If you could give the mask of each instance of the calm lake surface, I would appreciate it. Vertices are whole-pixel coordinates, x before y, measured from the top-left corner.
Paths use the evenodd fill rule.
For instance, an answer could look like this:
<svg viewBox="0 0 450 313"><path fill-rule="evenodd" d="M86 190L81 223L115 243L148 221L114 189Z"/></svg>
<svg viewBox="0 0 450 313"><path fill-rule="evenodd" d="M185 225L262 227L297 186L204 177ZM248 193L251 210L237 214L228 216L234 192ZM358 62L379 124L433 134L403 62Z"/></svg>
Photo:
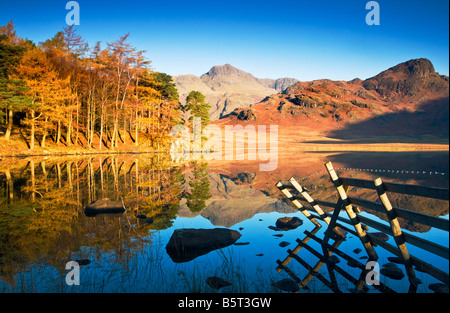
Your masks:
<svg viewBox="0 0 450 313"><path fill-rule="evenodd" d="M272 284L290 276L284 271L277 271L277 260L284 261L290 251L313 230L317 238L323 238L325 227L315 230L313 223L284 200L275 185L278 180L286 180L293 176L308 189L313 198L336 202L337 196L323 165L330 160L341 176L369 179L380 177L388 181L448 188L449 152L300 152L292 155L281 155L276 171L260 172L257 162L244 161L174 164L169 155L95 155L80 157L3 158L0 162L0 292L275 292L284 292ZM318 270L319 275L309 276L308 266L314 268L320 259L305 247L296 254L300 260L292 260L287 267L307 286L299 292L353 292L362 271L339 256L337 265L350 276L331 270L325 265ZM165 248L176 230L225 228L239 232L240 236L233 244L198 255L189 260L174 259ZM391 196L394 206L404 207L448 220L449 206L447 201ZM448 233L417 224L399 221L407 232L447 247L449 243ZM122 202L126 210L122 213L87 216L84 210L91 202L106 198ZM338 246L339 250L365 265L366 254L360 240L348 233L347 238ZM434 255L409 244L408 252L448 274L449 268L448 259ZM407 292L409 287L407 276L396 280L380 274L380 283L395 292ZM66 277L70 271L65 265L69 260L80 263L79 285L66 285ZM277 218L286 217L299 217L303 223L294 230L276 230ZM421 282L416 292L432 292L428 285L440 282L426 273L415 271ZM221 277L231 284L217 290L207 283L207 277ZM381 269L394 256L380 247L376 247ZM377 194L355 188L348 192L376 201ZM323 250L317 241L310 239L307 245L320 254ZM381 223L388 224L383 216L362 213ZM372 286L367 286L365 292L381 292ZM335 281L336 285L330 288L324 281ZM396 265L405 273L404 265ZM396 246L391 237L387 242Z"/></svg>

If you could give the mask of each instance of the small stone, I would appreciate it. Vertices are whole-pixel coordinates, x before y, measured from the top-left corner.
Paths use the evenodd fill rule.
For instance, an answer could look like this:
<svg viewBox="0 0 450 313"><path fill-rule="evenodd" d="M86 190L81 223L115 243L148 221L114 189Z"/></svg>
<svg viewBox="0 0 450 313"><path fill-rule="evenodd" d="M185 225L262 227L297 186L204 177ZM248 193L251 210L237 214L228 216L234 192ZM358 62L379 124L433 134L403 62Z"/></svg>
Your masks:
<svg viewBox="0 0 450 313"><path fill-rule="evenodd" d="M238 242L234 243L234 245L240 246L243 245L247 245L251 243L249 242Z"/></svg>
<svg viewBox="0 0 450 313"><path fill-rule="evenodd" d="M429 284L428 288L436 293L449 293L449 286L445 285L447 284L439 283L431 283L433 284Z"/></svg>
<svg viewBox="0 0 450 313"><path fill-rule="evenodd" d="M353 250L353 253L358 254L362 251L360 248L357 248Z"/></svg>
<svg viewBox="0 0 450 313"><path fill-rule="evenodd" d="M389 236L386 234L382 232L376 232L374 233L369 233L373 236L379 240L384 242L389 240Z"/></svg>
<svg viewBox="0 0 450 313"><path fill-rule="evenodd" d="M78 265L82 266L90 264L92 262L88 259L82 259L78 260L74 260L78 263Z"/></svg>
<svg viewBox="0 0 450 313"><path fill-rule="evenodd" d="M276 227L280 229L281 230L289 230L294 229L298 227L303 224L303 222L300 218L293 216L295 217L282 217L276 220Z"/></svg>
<svg viewBox="0 0 450 313"><path fill-rule="evenodd" d="M390 262L398 264L403 264L403 262L402 258L396 256L394 257L389 257L387 258Z"/></svg>
<svg viewBox="0 0 450 313"><path fill-rule="evenodd" d="M273 286L280 289L281 290L289 292L296 292L300 290L300 288L298 284L293 280L288 278L284 279L283 279L277 282L272 283L272 287Z"/></svg>
<svg viewBox="0 0 450 313"><path fill-rule="evenodd" d="M340 259L337 256L333 255L328 258L329 262L333 264L337 264L340 263Z"/></svg>
<svg viewBox="0 0 450 313"><path fill-rule="evenodd" d="M398 268L398 266L394 263L390 263L392 262L384 264L381 266L384 268Z"/></svg>
<svg viewBox="0 0 450 313"><path fill-rule="evenodd" d="M381 274L389 278L396 280L400 280L405 276L401 269L397 267L393 268L394 267L385 267L380 270L380 272Z"/></svg>
<svg viewBox="0 0 450 313"><path fill-rule="evenodd" d="M358 268L360 263L358 261L351 259L347 262L347 264L348 266L356 268L357 266Z"/></svg>
<svg viewBox="0 0 450 313"><path fill-rule="evenodd" d="M280 248L281 247L285 247L289 245L290 245L290 243L285 241L283 241L279 243Z"/></svg>
<svg viewBox="0 0 450 313"><path fill-rule="evenodd" d="M212 288L217 290L230 285L232 284L219 277L213 276L212 277L208 277L206 280L206 283Z"/></svg>

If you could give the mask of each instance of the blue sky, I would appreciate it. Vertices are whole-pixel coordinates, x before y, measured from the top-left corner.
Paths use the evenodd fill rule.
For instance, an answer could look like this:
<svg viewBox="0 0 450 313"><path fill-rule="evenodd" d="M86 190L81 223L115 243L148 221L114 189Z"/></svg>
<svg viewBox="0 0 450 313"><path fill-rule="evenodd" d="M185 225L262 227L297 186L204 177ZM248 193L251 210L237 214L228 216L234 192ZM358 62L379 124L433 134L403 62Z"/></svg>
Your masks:
<svg viewBox="0 0 450 313"><path fill-rule="evenodd" d="M152 0L140 1L94 1L78 0L80 7L80 25L76 26L79 33L93 46L97 41L110 42L129 32L130 42L140 50L145 50L155 70L173 75L186 74L202 75L214 65L230 64L261 78L293 77L304 81L325 78L337 80L348 80L358 77L363 79L373 76L390 67L410 59L423 57L430 59L439 73L449 75L449 0L409 1L380 0L380 26L368 26L365 22L367 1L349 0L324 1L252 0L202 1L190 0L156 1ZM14 21L18 35L38 43L52 37L58 31L65 27L66 1L10 1L0 0L0 25L5 25L10 19Z"/></svg>

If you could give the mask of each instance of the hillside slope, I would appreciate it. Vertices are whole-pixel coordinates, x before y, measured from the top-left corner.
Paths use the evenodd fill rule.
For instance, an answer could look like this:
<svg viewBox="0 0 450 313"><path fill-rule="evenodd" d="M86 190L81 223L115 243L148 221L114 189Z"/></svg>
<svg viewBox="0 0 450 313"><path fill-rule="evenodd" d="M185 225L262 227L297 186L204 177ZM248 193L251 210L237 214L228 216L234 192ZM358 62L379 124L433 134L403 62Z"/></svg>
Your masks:
<svg viewBox="0 0 450 313"><path fill-rule="evenodd" d="M397 65L371 78L365 80L357 79L346 81L319 80L307 82L298 82L280 93L269 96L257 104L244 108L238 108L217 124L251 123L256 124L275 124L293 134L300 131L304 133L314 132L330 139L363 140L373 137L387 141L395 140L389 136L403 137L397 142L415 142L448 140L449 109L449 77L438 74L428 59L415 59Z"/></svg>

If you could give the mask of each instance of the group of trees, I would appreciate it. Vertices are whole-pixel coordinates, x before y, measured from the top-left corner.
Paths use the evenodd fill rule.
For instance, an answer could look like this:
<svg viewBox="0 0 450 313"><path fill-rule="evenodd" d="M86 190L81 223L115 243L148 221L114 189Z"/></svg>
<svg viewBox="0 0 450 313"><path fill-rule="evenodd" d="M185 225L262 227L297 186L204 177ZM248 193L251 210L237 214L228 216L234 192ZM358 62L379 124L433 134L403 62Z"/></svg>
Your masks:
<svg viewBox="0 0 450 313"><path fill-rule="evenodd" d="M34 150L37 140L44 149L49 138L57 145L80 146L90 149L116 149L123 145L160 147L169 141L171 127L179 123L183 123L183 111L190 110L197 113L199 105L208 107L199 94L193 94L191 98L195 100L195 104L180 106L178 93L170 75L152 71L143 51L139 51L128 42L128 34L111 43L107 43L104 49L99 41L92 49L78 34L73 26L67 27L52 38L37 44L17 36L12 21L0 28L0 120L4 130L4 139L9 140L15 126L30 148ZM198 103L199 97L202 103Z"/></svg>

